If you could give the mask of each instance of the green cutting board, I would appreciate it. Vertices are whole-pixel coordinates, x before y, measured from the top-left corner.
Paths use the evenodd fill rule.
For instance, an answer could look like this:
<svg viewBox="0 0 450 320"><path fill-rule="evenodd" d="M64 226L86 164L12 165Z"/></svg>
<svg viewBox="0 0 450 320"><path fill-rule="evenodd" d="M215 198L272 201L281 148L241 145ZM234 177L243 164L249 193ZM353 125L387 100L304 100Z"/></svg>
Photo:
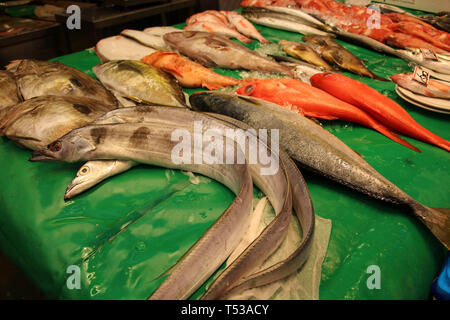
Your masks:
<svg viewBox="0 0 450 320"><path fill-rule="evenodd" d="M81 164L45 163L28 163L30 152L18 148L11 142L4 139L0 142L0 248L49 298L76 299L146 299L161 282L158 277L184 253L220 215L233 200L233 194L221 184L204 177L194 184L185 173L142 165L107 181L69 202L63 200L64 191ZM303 171L318 215L332 220L333 226L327 255L323 265L320 292L320 299L428 299L431 284L442 264L446 250L409 212L394 205L375 200L316 175ZM449 188L449 153L438 148L412 139L406 139L423 151L419 154L398 144L370 129L342 121L323 122L323 127L333 133L349 146L363 155L364 159L387 178L423 204L435 207L450 207ZM422 125L446 139L450 139L449 116L420 109L398 98L392 82L382 82L347 74L376 89L399 103ZM411 70L406 62L342 42L341 43L360 58L367 61L367 66L378 75L387 77ZM91 68L100 62L91 49L55 59L92 75ZM301 35L258 26L263 35L271 41L301 39ZM68 290L66 283L68 277L67 268L72 265L80 266L82 278L80 289ZM381 289L369 290L367 284L370 274L367 269L375 264L381 270ZM225 75L239 77L238 71L215 70ZM198 297L205 289L201 288L193 297ZM262 197L261 193L255 189L255 196ZM260 44L254 43L249 47L256 48ZM198 90L185 90L190 93Z"/></svg>

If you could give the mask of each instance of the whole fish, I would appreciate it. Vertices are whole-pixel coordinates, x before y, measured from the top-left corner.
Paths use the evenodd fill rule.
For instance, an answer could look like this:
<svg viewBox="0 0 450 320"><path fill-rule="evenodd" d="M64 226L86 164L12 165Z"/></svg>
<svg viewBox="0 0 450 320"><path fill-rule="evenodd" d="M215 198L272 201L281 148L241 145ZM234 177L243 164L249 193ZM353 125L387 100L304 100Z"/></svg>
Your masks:
<svg viewBox="0 0 450 320"><path fill-rule="evenodd" d="M277 43L283 48L286 53L293 57L297 58L329 71L334 69L322 59L311 47L304 43L291 41L282 40Z"/></svg>
<svg viewBox="0 0 450 320"><path fill-rule="evenodd" d="M72 148L71 143L83 136L92 140L92 130L107 130L103 134L103 142L106 146L95 144L96 151L88 152L89 157L112 158L115 151L120 158L126 156L142 162L147 163L152 156L147 156L152 152L158 152L158 158L165 157L170 158L173 142L168 140L174 128L188 128L187 123L191 126L190 133L194 123L191 115L198 119L207 120L206 116L192 113L182 109L173 110L155 107L150 111L150 107L138 109L134 108L117 110L110 115L106 115L90 126L77 130L54 143L61 146L61 150L56 152L52 146L35 153L33 160L55 159L74 160L78 159L80 155L74 155L68 148ZM264 243L259 249L254 249L241 259L238 266L233 263L233 267L223 273L227 279L223 290L215 291L214 298L218 297L233 283L267 257L277 247L284 237L290 216L291 200L286 177L282 171L275 175L261 176L254 166L252 171L256 181L269 196L277 213L276 226L267 227L274 232L267 232L260 237ZM223 215L210 230L174 267L169 270L170 276L152 295L151 299L162 299L187 298L195 288L190 288L186 293L184 288L188 285L197 286L201 284L192 279L186 279L186 274L195 273L197 281L201 275L203 282L214 270L208 270L208 274L199 273L198 268L203 269L209 266L208 261L199 261L196 256L202 251L206 253L204 259L210 258L217 262L217 257L212 258L211 255L218 255L210 246L217 246L217 237L224 237L220 230L225 224ZM237 178L230 174L221 173L226 165L215 165L221 170L217 172L210 166L180 165L187 170L196 169L198 173L206 174L218 180L232 188ZM131 129L125 130L132 125L134 129L144 131L144 127L152 132L152 147L146 146L141 150L136 145L131 151L128 139L122 142L122 137L135 136ZM233 246L234 239L228 237L228 241L222 249L229 251L228 247ZM164 166L174 167L173 162L163 162ZM134 117L139 122L131 124L129 120ZM210 123L207 128L218 128ZM166 120L157 115L162 113ZM243 216L240 223L246 223ZM130 130L130 135L123 135ZM151 126L147 121L153 120ZM113 134L119 132L120 137ZM239 276L235 281L231 278ZM157 148L153 144L162 146ZM221 178L220 173L226 176ZM143 142L148 145L148 140ZM236 188L231 189L236 192ZM215 263L215 267L220 266ZM83 133L84 129L88 132Z"/></svg>
<svg viewBox="0 0 450 320"><path fill-rule="evenodd" d="M142 44L148 47L150 47L157 50L166 50L168 49L167 45L163 39L162 36L157 36L141 31L129 29L126 29L121 32L121 35L123 35L127 37L137 41Z"/></svg>
<svg viewBox="0 0 450 320"><path fill-rule="evenodd" d="M268 55L273 58L277 61L291 69L293 73L293 78L302 81L302 82L310 84L310 78L315 74L324 72L322 68L321 68L297 59L291 58L286 56Z"/></svg>
<svg viewBox="0 0 450 320"><path fill-rule="evenodd" d="M174 52L165 52L160 51L143 58L141 61L153 66L173 75L178 81L181 86L189 88L194 88L198 87L207 88L210 90L218 89L227 86L234 86L240 84L239 80L221 75Z"/></svg>
<svg viewBox="0 0 450 320"><path fill-rule="evenodd" d="M367 112L379 121L397 132L440 147L450 152L450 142L434 134L421 126L399 105L392 100L372 88L361 82L342 75L323 73L312 76L310 80L313 86L317 87L331 94L341 100L352 104Z"/></svg>
<svg viewBox="0 0 450 320"><path fill-rule="evenodd" d="M185 107L185 97L177 82L172 77L156 68L139 61L131 60L118 60L95 66L93 70L97 77L106 87L114 90L123 96L139 103L145 103L179 107Z"/></svg>
<svg viewBox="0 0 450 320"><path fill-rule="evenodd" d="M259 8L253 8L247 7L243 9L242 13L244 17L253 22L261 25L277 29L289 31L299 33L306 35L318 35L325 36L329 34L316 28L316 26L307 21L299 21L299 19L295 17Z"/></svg>
<svg viewBox="0 0 450 320"><path fill-rule="evenodd" d="M186 25L192 24L198 22L210 22L221 23L227 25L229 24L229 21L225 14L222 12L214 10L207 10L193 15L189 17L186 21Z"/></svg>
<svg viewBox="0 0 450 320"><path fill-rule="evenodd" d="M8 112L9 108L17 104L21 101L18 95L18 89L15 80L10 72L2 70L0 70L0 121L7 112Z"/></svg>
<svg viewBox="0 0 450 320"><path fill-rule="evenodd" d="M393 32L386 38L386 43L394 47L407 49L410 48L414 49L415 48L421 48L433 50L434 52L442 54L449 54L449 52L436 46L431 43L421 39L408 34Z"/></svg>
<svg viewBox="0 0 450 320"><path fill-rule="evenodd" d="M314 214L311 200L305 182L299 171L284 151L279 150L280 161L291 179L292 199L296 214L302 228L304 236L298 247L289 257L266 269L241 279L251 268L250 264L254 266L262 262L271 253L266 248L275 248L274 244L282 240L280 230L284 230L287 225L286 219L289 215L287 208L289 202L282 200L286 190L281 170L274 175L260 177L261 165L250 165L250 171L254 181L270 199L276 210L277 216L257 239L240 256L232 265L222 272L220 276L210 287L202 299L212 299L221 297L230 287L230 278L236 278L231 283L239 281L238 285L232 287L234 292L248 288L263 285L278 280L298 270L306 260L309 254L314 225ZM138 107L132 108L117 109L96 120L93 124L129 123L136 122L149 124L150 123L172 127L185 126L174 122L174 113L180 113L187 124L194 120L205 120L204 116L194 113L187 113L181 109L172 110L168 111L161 107ZM91 186L105 178L104 174L114 175L116 169L122 167L125 171L127 164L133 164L133 162L113 161L91 161L87 165L83 166L72 183L74 190ZM236 120L216 114L208 115L227 123L213 122L215 128L228 129L232 126L251 132L251 128ZM255 250L259 246L264 246L265 250ZM112 171L106 166L113 166Z"/></svg>
<svg viewBox="0 0 450 320"><path fill-rule="evenodd" d="M393 140L415 151L420 152L420 150L416 148L403 139L399 137L364 111L353 105L338 99L324 91L313 87L310 85L294 79L256 79L247 81L245 85L235 91L238 94L262 99L276 104L303 115L316 118L330 120L339 119L357 123L373 129Z"/></svg>
<svg viewBox="0 0 450 320"><path fill-rule="evenodd" d="M277 105L258 99L219 92L204 92L191 95L190 100L191 104L194 109L224 114L245 122L256 129L261 128L280 128L280 144L293 159L297 160L300 164L340 183L378 199L408 206L425 226L448 248L450 247L450 210L430 208L420 204L381 175L366 162L355 152L333 135L315 123L300 115L293 117L292 112L281 108Z"/></svg>
<svg viewBox="0 0 450 320"><path fill-rule="evenodd" d="M107 90L97 81L93 78L82 72L58 62L41 61L24 59L26 60L17 60L10 63L6 68L13 73L17 83L19 94L26 100L36 97L47 95L66 95L90 98L104 104L108 104L112 106L116 106L117 102L113 95Z"/></svg>
<svg viewBox="0 0 450 320"><path fill-rule="evenodd" d="M297 17L303 21L306 21L319 28L323 28L327 29L329 27L323 23L323 22L312 16L301 10L294 8L279 6L265 6L265 9L272 11L278 12Z"/></svg>
<svg viewBox="0 0 450 320"><path fill-rule="evenodd" d="M270 43L270 41L266 40L253 25L253 24L246 19L246 18L234 11L220 11L227 17L229 22L236 28L238 32L245 35L250 38L256 39L262 43Z"/></svg>
<svg viewBox="0 0 450 320"><path fill-rule="evenodd" d="M326 61L332 64L336 65L345 70L347 70L358 75L364 76L378 80L383 81L387 81L387 80L372 73L363 63L363 62L350 52L331 38L322 36L304 36L302 40L311 44L321 55Z"/></svg>
<svg viewBox="0 0 450 320"><path fill-rule="evenodd" d="M227 69L244 69L265 72L274 72L292 76L292 73L290 69L277 63L267 58L261 56L249 49L224 37L219 35L200 32L177 32L164 35L164 40L169 43L172 48L189 57L207 67L219 67Z"/></svg>
<svg viewBox="0 0 450 320"><path fill-rule="evenodd" d="M143 45L138 42L123 36L113 36L101 40L96 44L95 49L96 54L101 61L104 62L118 60L139 60L144 57L156 51L155 49Z"/></svg>
<svg viewBox="0 0 450 320"><path fill-rule="evenodd" d="M229 28L228 26L222 23L208 22L204 22L200 21L188 25L183 29L186 31L191 31L206 32L214 34L219 34L231 38L235 38L242 42L246 44L251 44L252 40L241 34L237 30Z"/></svg>
<svg viewBox="0 0 450 320"><path fill-rule="evenodd" d="M437 28L438 28L449 33L450 33L450 12L439 12L434 15L430 15L420 16L418 18L429 23Z"/></svg>
<svg viewBox="0 0 450 320"><path fill-rule="evenodd" d="M450 86L443 82L432 79L430 79L427 86L422 85L413 79L413 74L404 73L400 74L392 75L391 80L400 86L415 93L426 96L435 98L450 99Z"/></svg>
<svg viewBox="0 0 450 320"><path fill-rule="evenodd" d="M0 132L18 144L28 149L35 150L42 148L67 133L73 129L83 126L89 123L115 108L110 105L101 103L93 99L74 96L41 96L23 102L12 107L2 120L0 120Z"/></svg>

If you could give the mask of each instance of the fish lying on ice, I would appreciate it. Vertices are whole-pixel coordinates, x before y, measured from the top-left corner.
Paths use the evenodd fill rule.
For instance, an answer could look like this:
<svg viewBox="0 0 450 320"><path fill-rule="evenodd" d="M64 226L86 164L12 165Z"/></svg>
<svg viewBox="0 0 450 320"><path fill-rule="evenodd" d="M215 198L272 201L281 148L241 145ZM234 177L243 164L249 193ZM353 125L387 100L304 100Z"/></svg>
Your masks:
<svg viewBox="0 0 450 320"><path fill-rule="evenodd" d="M95 66L93 70L99 80L107 87L117 92L123 96L139 103L144 103L178 107L186 107L185 97L180 87L174 78L160 70L142 62L133 60L118 60Z"/></svg>
<svg viewBox="0 0 450 320"><path fill-rule="evenodd" d="M220 35L201 32L185 32L168 33L164 36L164 40L169 43L172 48L189 57L207 67L219 67L227 69L244 69L265 72L271 72L280 73L291 76L293 75L290 69L276 62L261 56L249 49Z"/></svg>
<svg viewBox="0 0 450 320"><path fill-rule="evenodd" d="M291 111L282 109L277 105L258 99L219 92L202 92L191 95L190 100L193 109L224 114L242 121L255 128L280 128L280 142L281 148L285 149L289 155L303 166L349 187L378 199L391 202L409 207L419 219L446 247L450 249L450 210L430 208L420 204L385 178L374 169L355 152L333 135L310 120L300 115L293 116Z"/></svg>
<svg viewBox="0 0 450 320"><path fill-rule="evenodd" d="M153 66L173 75L178 81L182 87L191 88L201 87L202 88L207 88L210 90L218 89L227 86L234 86L240 84L239 80L221 75L174 52L165 52L159 51L142 59L143 62Z"/></svg>
<svg viewBox="0 0 450 320"><path fill-rule="evenodd" d="M42 61L25 59L26 60L15 60L5 67L15 76L20 96L25 100L46 95L66 95L90 98L104 104L109 104L116 107L117 102L113 95L107 90L97 80L78 70L57 62Z"/></svg>
<svg viewBox="0 0 450 320"><path fill-rule="evenodd" d="M221 11L221 13L225 15L228 19L228 20L240 33L245 35L250 38L256 39L262 43L271 43L266 39L265 39L253 25L251 22L250 22L243 16L234 11Z"/></svg>

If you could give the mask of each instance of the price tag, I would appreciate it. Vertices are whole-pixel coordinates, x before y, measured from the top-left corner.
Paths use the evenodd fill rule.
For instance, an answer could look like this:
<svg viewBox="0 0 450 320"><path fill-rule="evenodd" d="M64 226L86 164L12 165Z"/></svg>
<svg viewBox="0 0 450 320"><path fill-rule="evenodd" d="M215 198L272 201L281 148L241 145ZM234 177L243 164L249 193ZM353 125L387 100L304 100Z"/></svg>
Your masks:
<svg viewBox="0 0 450 320"><path fill-rule="evenodd" d="M420 49L424 58L428 60L433 60L438 61L438 58L435 52L431 49L426 49L422 48Z"/></svg>
<svg viewBox="0 0 450 320"><path fill-rule="evenodd" d="M417 66L415 69L413 77L413 79L423 85L428 86L428 85L430 78L430 73L429 73L421 68L420 66Z"/></svg>

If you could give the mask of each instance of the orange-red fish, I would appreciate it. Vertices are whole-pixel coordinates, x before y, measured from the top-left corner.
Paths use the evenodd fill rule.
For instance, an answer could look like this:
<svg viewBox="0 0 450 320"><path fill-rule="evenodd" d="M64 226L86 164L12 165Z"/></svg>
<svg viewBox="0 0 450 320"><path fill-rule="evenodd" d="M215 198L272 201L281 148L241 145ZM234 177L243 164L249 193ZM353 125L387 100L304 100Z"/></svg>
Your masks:
<svg viewBox="0 0 450 320"><path fill-rule="evenodd" d="M363 83L340 74L326 73L321 73L312 76L310 80L313 86L321 89L341 100L356 106L360 108L388 127L400 133L411 137L440 147L450 152L450 142L440 137L426 129L419 124L399 105L392 100Z"/></svg>
<svg viewBox="0 0 450 320"><path fill-rule="evenodd" d="M159 51L143 58L141 61L172 74L179 82L181 86L189 88L202 87L211 90L218 89L227 86L231 86L238 85L241 81L218 74L213 71L178 54L173 52L165 52Z"/></svg>
<svg viewBox="0 0 450 320"><path fill-rule="evenodd" d="M236 93L262 99L290 109L306 116L328 120L339 119L357 123L371 128L381 133L387 137L415 151L420 152L420 150L416 148L403 139L394 134L391 130L378 122L365 112L355 106L340 100L325 92L310 85L294 79L254 79L249 81L245 81L245 85L237 90Z"/></svg>

